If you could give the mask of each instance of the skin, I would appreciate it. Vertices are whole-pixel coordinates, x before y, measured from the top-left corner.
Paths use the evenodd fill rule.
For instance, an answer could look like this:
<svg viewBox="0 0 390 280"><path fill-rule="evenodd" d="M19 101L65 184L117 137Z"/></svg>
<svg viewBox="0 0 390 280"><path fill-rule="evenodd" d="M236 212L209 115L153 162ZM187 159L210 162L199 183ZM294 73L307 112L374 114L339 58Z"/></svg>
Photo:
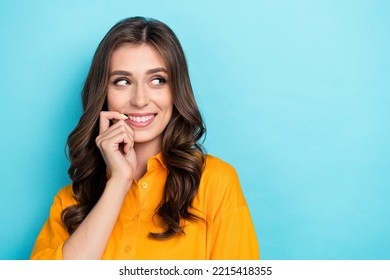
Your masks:
<svg viewBox="0 0 390 280"><path fill-rule="evenodd" d="M65 259L101 259L126 195L130 188L133 180L138 180L146 173L147 160L161 151L162 133L166 127L172 115L173 101L166 65L163 58L154 47L146 44L136 45L125 43L113 51L110 62L110 75L107 93L107 102L109 111L100 112L99 134L96 139L96 143L106 163L110 176L103 193L100 199L78 228L63 245L63 254ZM153 118L145 122L139 121L141 117Z"/></svg>

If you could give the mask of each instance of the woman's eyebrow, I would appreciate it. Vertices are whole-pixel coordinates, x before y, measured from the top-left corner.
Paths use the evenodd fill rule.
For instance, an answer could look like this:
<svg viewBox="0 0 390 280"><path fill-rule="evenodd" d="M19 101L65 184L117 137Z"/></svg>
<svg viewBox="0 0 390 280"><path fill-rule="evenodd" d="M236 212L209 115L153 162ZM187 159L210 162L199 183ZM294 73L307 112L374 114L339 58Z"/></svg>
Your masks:
<svg viewBox="0 0 390 280"><path fill-rule="evenodd" d="M146 74L152 74L160 72L163 72L168 73L167 69L166 69L162 67L157 67L159 68L154 68L147 71Z"/></svg>
<svg viewBox="0 0 390 280"><path fill-rule="evenodd" d="M115 70L110 73L110 76L118 75L121 76L132 76L132 73L124 70ZM166 69L163 67L156 67L158 68L153 68L146 71L146 74L154 74L160 72L168 73L167 69Z"/></svg>
<svg viewBox="0 0 390 280"><path fill-rule="evenodd" d="M122 70L114 70L116 71L112 71L110 74L110 76L118 75L123 76L132 76L132 74L130 72Z"/></svg>

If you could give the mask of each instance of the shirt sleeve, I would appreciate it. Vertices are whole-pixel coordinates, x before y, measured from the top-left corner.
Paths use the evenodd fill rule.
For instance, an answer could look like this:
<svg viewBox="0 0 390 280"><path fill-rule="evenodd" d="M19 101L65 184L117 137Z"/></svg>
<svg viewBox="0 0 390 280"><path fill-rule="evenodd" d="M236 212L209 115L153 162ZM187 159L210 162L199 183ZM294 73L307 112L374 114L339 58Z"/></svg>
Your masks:
<svg viewBox="0 0 390 280"><path fill-rule="evenodd" d="M214 211L212 223L211 241L212 245L210 255L211 259L222 260L256 260L260 259L260 252L257 238L254 226L251 217L250 212L243 194L237 173L231 165L219 170L219 172L216 172L212 187L214 191L213 195Z"/></svg>
<svg viewBox="0 0 390 280"><path fill-rule="evenodd" d="M214 225L215 234L213 244L213 248L211 258L218 260L256 260L260 259L259 247L256 235L247 206L240 206L220 217L215 220Z"/></svg>
<svg viewBox="0 0 390 280"><path fill-rule="evenodd" d="M49 218L48 218L40 232L37 238L30 257L31 260L59 260L63 259L62 249L64 242L68 239L69 235L64 226L61 219L61 213L64 208L64 203L66 192L71 188L67 187L60 191L55 197L52 206L51 206Z"/></svg>

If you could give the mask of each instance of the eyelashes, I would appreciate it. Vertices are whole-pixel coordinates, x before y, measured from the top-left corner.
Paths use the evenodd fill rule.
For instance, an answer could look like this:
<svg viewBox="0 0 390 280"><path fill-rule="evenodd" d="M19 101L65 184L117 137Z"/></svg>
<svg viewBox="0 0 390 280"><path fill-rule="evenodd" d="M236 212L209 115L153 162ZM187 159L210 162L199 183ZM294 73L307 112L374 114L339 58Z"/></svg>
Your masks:
<svg viewBox="0 0 390 280"><path fill-rule="evenodd" d="M161 77L156 77L152 79L151 82L152 85L162 85L167 83L167 80L165 78Z"/></svg>
<svg viewBox="0 0 390 280"><path fill-rule="evenodd" d="M161 76L156 76L151 79L149 83L150 84L153 86L161 86L167 84L167 79ZM132 83L129 79L122 77L115 79L113 82L112 81L113 85L122 87L123 86L131 85Z"/></svg>
<svg viewBox="0 0 390 280"><path fill-rule="evenodd" d="M131 84L129 80L124 78L117 78L119 79L115 79L113 82L114 85L119 86L124 86L129 85Z"/></svg>

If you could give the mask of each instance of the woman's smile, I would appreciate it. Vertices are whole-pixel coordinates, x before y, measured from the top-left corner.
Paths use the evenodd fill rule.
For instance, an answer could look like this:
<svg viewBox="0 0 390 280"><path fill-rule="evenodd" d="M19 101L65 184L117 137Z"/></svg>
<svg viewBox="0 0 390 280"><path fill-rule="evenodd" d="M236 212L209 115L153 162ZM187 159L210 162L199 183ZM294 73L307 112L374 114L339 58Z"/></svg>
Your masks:
<svg viewBox="0 0 390 280"><path fill-rule="evenodd" d="M155 113L130 113L132 114L127 114L128 118L126 121L131 127L136 128L143 128L148 126L156 119L154 118L158 115Z"/></svg>

